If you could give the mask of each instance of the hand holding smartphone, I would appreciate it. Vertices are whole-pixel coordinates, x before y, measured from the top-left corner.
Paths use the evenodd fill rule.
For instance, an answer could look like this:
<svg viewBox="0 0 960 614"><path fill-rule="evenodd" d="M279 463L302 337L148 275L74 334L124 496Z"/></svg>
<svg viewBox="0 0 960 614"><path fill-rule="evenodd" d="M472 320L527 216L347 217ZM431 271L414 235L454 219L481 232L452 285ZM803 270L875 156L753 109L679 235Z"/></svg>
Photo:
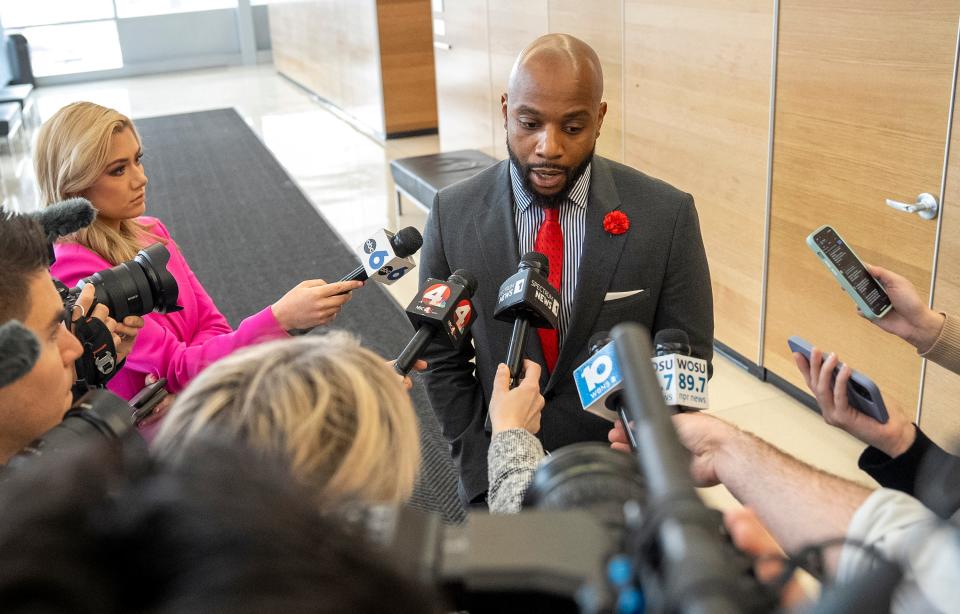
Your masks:
<svg viewBox="0 0 960 614"><path fill-rule="evenodd" d="M847 242L843 240L835 230L827 224L812 232L806 239L807 244L836 278L844 290L854 301L864 316L872 320L883 317L892 309L890 298L877 280L872 276Z"/></svg>
<svg viewBox="0 0 960 614"><path fill-rule="evenodd" d="M166 397L168 396L168 392L164 387L167 382L167 378L160 378L159 380L141 389L129 402L133 416L134 423L137 427L152 413L154 408Z"/></svg>
<svg viewBox="0 0 960 614"><path fill-rule="evenodd" d="M847 386L847 401L849 406L881 423L888 423L889 415L878 387L869 377L857 371L853 370ZM800 353L809 361L811 360L812 344L798 336L791 336L788 340L788 345L791 351ZM841 364L834 369L832 383L835 383Z"/></svg>

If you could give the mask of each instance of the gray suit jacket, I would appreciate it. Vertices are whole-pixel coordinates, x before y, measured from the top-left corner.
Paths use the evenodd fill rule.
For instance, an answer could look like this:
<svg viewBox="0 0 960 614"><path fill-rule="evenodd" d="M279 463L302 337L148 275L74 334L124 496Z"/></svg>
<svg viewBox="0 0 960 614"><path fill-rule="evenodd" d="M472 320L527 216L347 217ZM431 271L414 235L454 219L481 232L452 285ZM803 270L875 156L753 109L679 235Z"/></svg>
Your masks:
<svg viewBox="0 0 960 614"><path fill-rule="evenodd" d="M581 409L571 372L587 358L587 342L596 331L608 331L619 322L636 321L654 332L671 327L688 332L694 356L712 360L713 313L710 277L692 196L619 163L594 157L587 212L585 238L572 317L553 374L542 376L541 389L548 403L542 413L540 438L548 451L583 440L605 440L611 423ZM492 319L500 283L517 271L519 260L508 161L503 161L471 178L439 192L427 221L419 268L421 286L426 277L445 279L459 267L472 272L480 282L473 300L478 314L471 330L472 341L457 351L431 344L424 356L430 365L424 374L428 395L461 474L461 495L468 503L486 492L488 435L483 429L497 363L505 361L513 325ZM603 229L603 216L618 208L629 216L631 227L625 234L611 235ZM526 349L527 357L545 365L538 335L530 334ZM639 294L605 302L605 293L643 289Z"/></svg>

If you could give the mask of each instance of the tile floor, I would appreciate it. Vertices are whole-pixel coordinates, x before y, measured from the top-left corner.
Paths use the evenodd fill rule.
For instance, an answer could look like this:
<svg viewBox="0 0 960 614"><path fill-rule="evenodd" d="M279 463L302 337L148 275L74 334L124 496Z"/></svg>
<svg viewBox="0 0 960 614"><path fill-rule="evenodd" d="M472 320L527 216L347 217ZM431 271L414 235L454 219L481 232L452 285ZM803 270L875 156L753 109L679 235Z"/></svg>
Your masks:
<svg viewBox="0 0 960 614"><path fill-rule="evenodd" d="M276 156L325 218L352 245L359 245L373 230L414 225L422 230L426 217L420 208L405 202L404 215L397 220L393 187L388 166L391 159L439 151L439 140L432 136L378 142L362 134L314 101L306 92L277 74L269 64L252 67L234 67L44 88L37 91L40 114L45 119L69 101L89 100L116 108L136 119L145 117L232 106L236 108ZM710 392L712 412L741 426L814 465L868 485L872 482L856 469L856 459L862 446L847 435L825 425L818 416L777 389L753 377L728 360L718 356ZM28 210L36 205L28 155L2 156L3 187L6 207ZM390 288L400 304L406 304L416 292L416 276L411 275ZM702 491L706 499L720 506L733 505L733 499L721 486Z"/></svg>

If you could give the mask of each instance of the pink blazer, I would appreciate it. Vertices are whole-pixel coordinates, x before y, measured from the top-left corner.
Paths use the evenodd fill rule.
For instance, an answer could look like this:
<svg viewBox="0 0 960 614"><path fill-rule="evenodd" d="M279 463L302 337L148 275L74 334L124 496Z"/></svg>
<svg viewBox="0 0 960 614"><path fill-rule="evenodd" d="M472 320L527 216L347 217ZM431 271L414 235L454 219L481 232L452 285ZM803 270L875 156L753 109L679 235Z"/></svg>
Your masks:
<svg viewBox="0 0 960 614"><path fill-rule="evenodd" d="M177 394L206 366L239 348L260 342L287 336L269 307L243 320L237 330L233 330L195 276L167 230L159 220L144 216L138 219L150 228L152 232L165 240L171 255L168 269L179 284L178 304L185 309L171 314L150 313L144 316L145 323L122 369L108 382L108 389L129 400L144 386L144 378L148 374L167 378L167 390ZM72 288L80 279L112 266L108 262L92 251L75 243L55 244L56 261L51 270L54 277Z"/></svg>

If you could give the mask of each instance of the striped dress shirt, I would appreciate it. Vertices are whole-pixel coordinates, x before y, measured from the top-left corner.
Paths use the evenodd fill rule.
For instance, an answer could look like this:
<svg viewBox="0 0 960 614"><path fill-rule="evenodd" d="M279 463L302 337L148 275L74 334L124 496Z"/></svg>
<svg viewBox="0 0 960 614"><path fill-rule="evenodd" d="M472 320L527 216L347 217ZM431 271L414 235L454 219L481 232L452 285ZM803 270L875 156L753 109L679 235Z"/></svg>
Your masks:
<svg viewBox="0 0 960 614"><path fill-rule="evenodd" d="M575 292L585 231L586 210L590 185L592 165L588 165L568 194L567 198L560 206L560 223L564 238L563 259L563 268L560 291L561 299L561 307L559 313L559 341L561 346L572 315ZM545 215L541 207L533 205L534 197L526 188L519 170L511 162L510 172L514 205L514 218L517 231L519 252L521 257L526 253L534 250L535 239Z"/></svg>

